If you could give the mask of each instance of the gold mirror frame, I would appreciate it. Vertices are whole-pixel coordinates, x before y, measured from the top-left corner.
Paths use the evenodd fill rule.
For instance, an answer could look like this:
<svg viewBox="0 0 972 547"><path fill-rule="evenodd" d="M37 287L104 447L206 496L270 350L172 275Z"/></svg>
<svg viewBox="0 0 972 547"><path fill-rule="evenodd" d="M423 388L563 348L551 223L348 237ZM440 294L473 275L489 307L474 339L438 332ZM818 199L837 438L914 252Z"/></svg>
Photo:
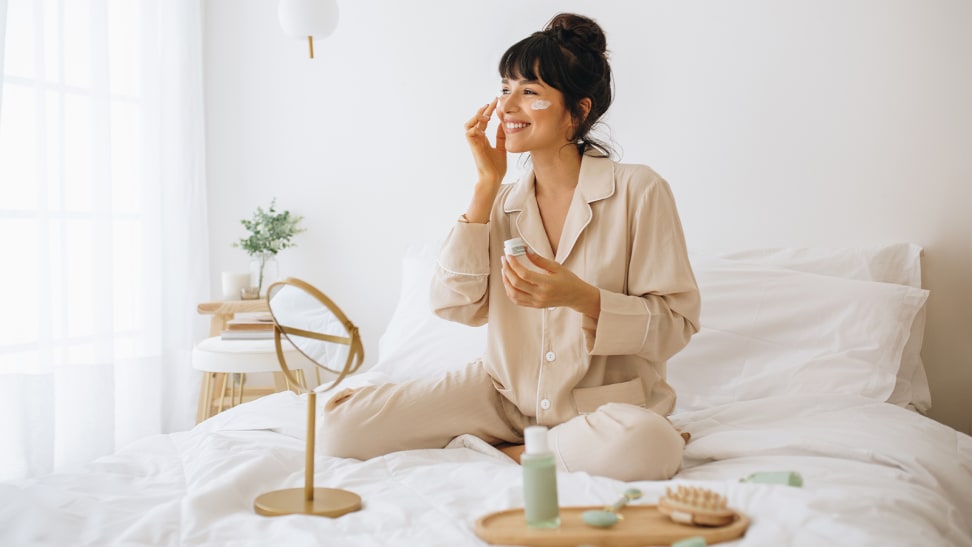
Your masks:
<svg viewBox="0 0 972 547"><path fill-rule="evenodd" d="M287 365L281 338L286 337L296 349L317 366L337 376L326 389L312 390L324 392L334 388L349 374L356 372L363 362L364 352L358 329L331 299L315 287L297 278L289 278L272 284L267 289L267 303L275 325L274 336L276 353L283 372L292 385L302 385ZM348 334L346 337L306 330L286 325L274 310L271 301L275 287L282 287L291 286L302 290L319 302L339 320ZM349 346L349 353L341 370L334 370L321 363L313 356L309 354L290 336L294 336Z"/></svg>
<svg viewBox="0 0 972 547"><path fill-rule="evenodd" d="M292 488L273 491L258 496L254 501L254 511L265 516L278 516L296 514L336 517L361 509L361 497L347 490L328 488L314 488L314 464L316 421L316 391L326 392L334 388L348 375L358 370L363 362L364 352L358 329L337 306L333 301L316 288L300 279L288 278L268 286L266 300L275 325L274 340L277 357L283 373L293 386L302 386L288 366L282 344L284 337L306 358L317 366L337 376L326 388L307 389L308 400L305 473L305 483L303 488ZM291 326L273 310L272 297L287 287L295 287L311 296L342 323L348 335L342 336L307 330ZM292 337L296 337L349 346L348 355L340 371L333 370L304 351L299 343Z"/></svg>

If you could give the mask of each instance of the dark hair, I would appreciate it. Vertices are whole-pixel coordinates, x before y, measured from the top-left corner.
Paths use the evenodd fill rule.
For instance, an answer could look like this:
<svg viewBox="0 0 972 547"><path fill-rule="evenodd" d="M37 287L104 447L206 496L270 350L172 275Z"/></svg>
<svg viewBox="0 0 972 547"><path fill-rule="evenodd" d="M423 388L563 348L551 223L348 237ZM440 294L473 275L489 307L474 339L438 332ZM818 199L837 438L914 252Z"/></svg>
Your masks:
<svg viewBox="0 0 972 547"><path fill-rule="evenodd" d="M592 148L606 155L612 155L610 146L591 137L590 133L613 101L611 68L607 59L606 38L601 28L594 20L577 14L561 13L549 21L543 31L536 32L510 47L504 54L499 63L499 72L502 78L519 78L540 80L561 92L564 97L565 104L576 124L575 130L569 139L575 143L582 154ZM580 99L590 98L591 108L586 117L580 106Z"/></svg>

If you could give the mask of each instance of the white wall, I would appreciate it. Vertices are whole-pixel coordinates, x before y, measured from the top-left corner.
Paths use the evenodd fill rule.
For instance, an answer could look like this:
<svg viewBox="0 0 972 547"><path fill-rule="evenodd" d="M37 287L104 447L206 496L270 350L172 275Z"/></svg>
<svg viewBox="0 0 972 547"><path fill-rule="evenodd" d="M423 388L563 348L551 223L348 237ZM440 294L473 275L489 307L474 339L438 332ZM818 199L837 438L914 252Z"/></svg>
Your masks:
<svg viewBox="0 0 972 547"><path fill-rule="evenodd" d="M972 5L966 0L838 0L686 2L599 0L565 2L500 0L484 4L450 1L340 0L341 18L336 34L315 44L317 59L308 60L305 43L285 36L277 23L275 0L205 0L205 65L211 262L214 295L220 270L246 270L246 255L229 245L243 234L239 220L276 195L280 207L305 216L308 229L280 259L282 273L307 279L332 296L363 332L369 365L399 292L399 260L410 241L441 238L466 206L474 175L462 134L462 123L497 92L496 62L506 47L540 27L559 10L592 15L606 29L616 77L616 98L608 122L626 161L650 164L672 183L691 248L728 250L761 246L850 246L911 240L925 247L925 286L931 290L924 356L933 391L933 417L967 433L972 424L972 162Z"/></svg>

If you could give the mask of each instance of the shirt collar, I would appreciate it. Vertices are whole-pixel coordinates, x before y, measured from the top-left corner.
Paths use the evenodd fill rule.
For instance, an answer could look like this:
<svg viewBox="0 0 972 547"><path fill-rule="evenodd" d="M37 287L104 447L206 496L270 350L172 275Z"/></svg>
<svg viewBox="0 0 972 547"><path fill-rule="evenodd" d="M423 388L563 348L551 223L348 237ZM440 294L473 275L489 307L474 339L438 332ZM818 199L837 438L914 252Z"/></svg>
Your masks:
<svg viewBox="0 0 972 547"><path fill-rule="evenodd" d="M575 196L580 196L582 200L588 204L611 196L615 192L614 169L614 162L604 155L583 155L582 159ZM508 195L504 203L504 212L523 211L526 207L526 203L529 198L535 200L535 174L531 168L520 180Z"/></svg>
<svg viewBox="0 0 972 547"><path fill-rule="evenodd" d="M535 197L535 175L532 170L511 190L503 204L504 210L507 214L515 212L516 235L522 238L531 249L548 259L553 259L562 264L569 255L581 233L590 223L593 217L590 203L609 197L615 193L614 162L604 156L583 156L578 180L558 245L557 255L553 256L552 248L546 235Z"/></svg>

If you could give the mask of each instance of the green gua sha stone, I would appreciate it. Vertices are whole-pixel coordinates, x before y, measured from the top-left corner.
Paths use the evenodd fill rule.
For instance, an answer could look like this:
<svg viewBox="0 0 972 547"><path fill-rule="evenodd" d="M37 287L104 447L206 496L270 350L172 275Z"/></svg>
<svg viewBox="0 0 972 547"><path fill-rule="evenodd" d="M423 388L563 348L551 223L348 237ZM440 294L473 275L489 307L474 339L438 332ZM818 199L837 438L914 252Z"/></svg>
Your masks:
<svg viewBox="0 0 972 547"><path fill-rule="evenodd" d="M582 521L589 526L600 528L607 528L613 526L622 517L618 513L629 501L640 498L643 494L639 489L633 488L625 491L623 495L618 501L602 510L593 510L587 511L582 514Z"/></svg>
<svg viewBox="0 0 972 547"><path fill-rule="evenodd" d="M754 473L744 478L740 479L740 482L750 483L777 484L799 487L803 487L803 481L802 477L798 472L788 471L782 471L778 472L760 472Z"/></svg>
<svg viewBox="0 0 972 547"><path fill-rule="evenodd" d="M583 513L582 518L583 522L589 526L600 528L607 528L613 526L618 520L618 514L604 510L591 510Z"/></svg>

